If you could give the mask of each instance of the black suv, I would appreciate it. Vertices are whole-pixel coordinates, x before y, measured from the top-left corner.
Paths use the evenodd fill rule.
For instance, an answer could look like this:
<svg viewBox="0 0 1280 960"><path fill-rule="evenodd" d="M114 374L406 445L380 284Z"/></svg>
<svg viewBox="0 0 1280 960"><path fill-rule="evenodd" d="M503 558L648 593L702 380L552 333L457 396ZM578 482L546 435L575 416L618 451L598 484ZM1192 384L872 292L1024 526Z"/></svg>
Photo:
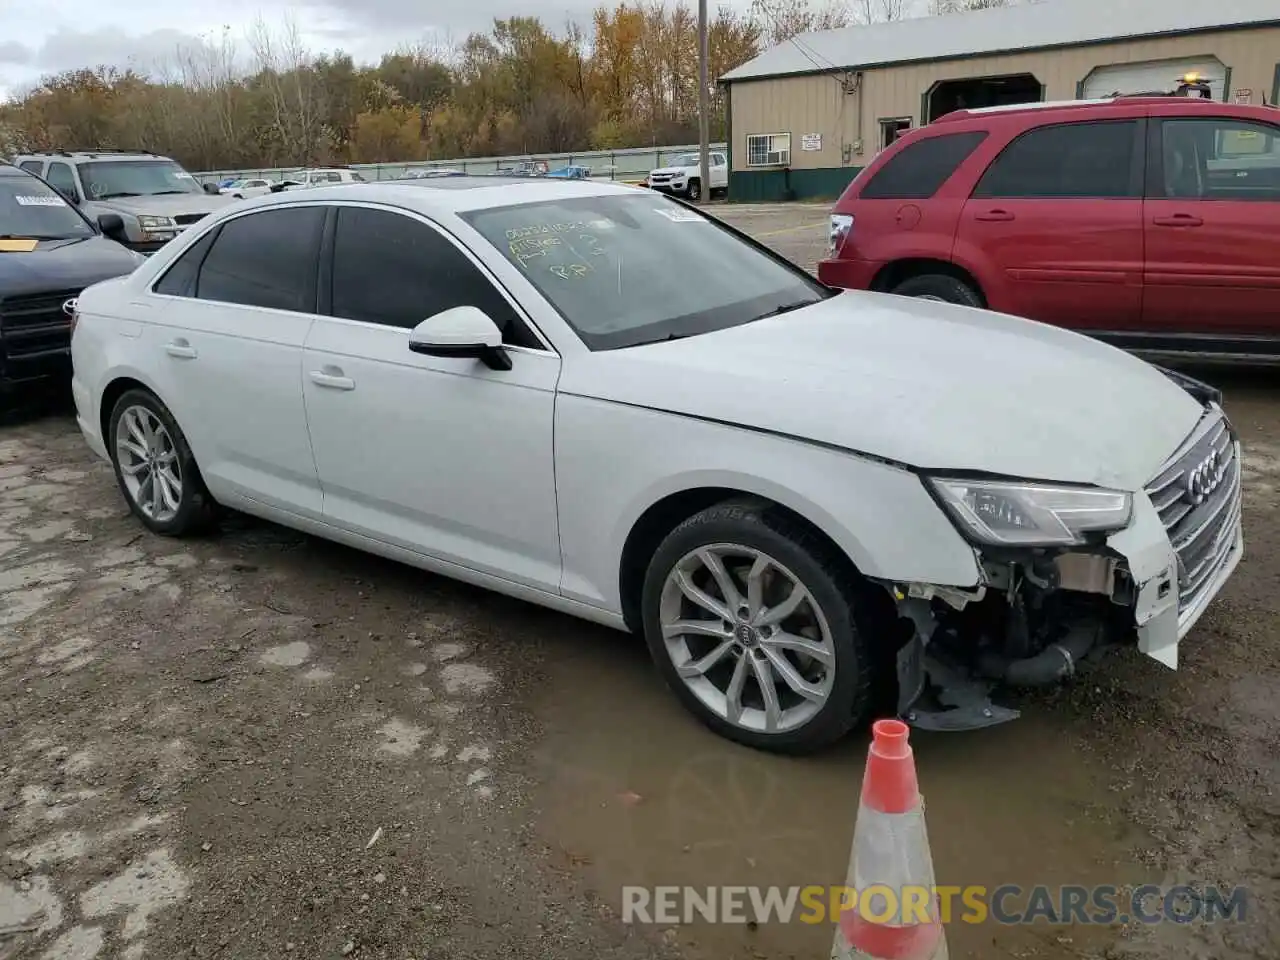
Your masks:
<svg viewBox="0 0 1280 960"><path fill-rule="evenodd" d="M69 377L71 324L75 298L86 286L130 272L145 259L102 235L118 226L105 214L102 224L93 224L43 179L0 161L0 408L17 386L54 377Z"/></svg>

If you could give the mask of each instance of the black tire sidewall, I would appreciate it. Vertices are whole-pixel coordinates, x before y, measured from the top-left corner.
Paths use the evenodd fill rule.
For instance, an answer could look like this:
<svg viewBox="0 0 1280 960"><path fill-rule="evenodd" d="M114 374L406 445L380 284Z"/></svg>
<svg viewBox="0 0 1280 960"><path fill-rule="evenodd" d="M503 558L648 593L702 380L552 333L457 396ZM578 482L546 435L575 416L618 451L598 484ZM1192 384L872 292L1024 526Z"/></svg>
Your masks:
<svg viewBox="0 0 1280 960"><path fill-rule="evenodd" d="M152 532L168 536L177 536L205 529L211 518L211 501L206 491L185 435L168 409L153 393L139 389L126 391L117 401L109 417L108 436L104 438L118 486L132 513ZM182 482L182 492L176 516L164 521L158 521L145 515L129 493L123 477L115 441L120 420L127 409L134 406L142 406L151 411L168 431L176 449Z"/></svg>
<svg viewBox="0 0 1280 960"><path fill-rule="evenodd" d="M925 274L909 278L898 285L889 292L897 295L915 297L931 296L953 304L975 307L982 307L981 297L971 286L958 278L942 274Z"/></svg>
<svg viewBox="0 0 1280 960"><path fill-rule="evenodd" d="M755 748L773 752L797 754L812 752L836 741L865 718L870 706L870 660L855 618L852 591L842 586L832 558L815 549L800 532L769 520L759 509L723 505L706 510L677 527L655 551L644 580L641 608L646 644L663 679L685 706L707 726L724 737ZM740 728L710 712L680 678L668 654L660 625L660 600L666 577L677 561L696 548L713 543L731 543L763 551L797 575L819 605L832 635L836 674L831 694L822 709L805 726L779 734L758 733Z"/></svg>
<svg viewBox="0 0 1280 960"><path fill-rule="evenodd" d="M687 199L691 202L697 203L701 198L701 187L700 178L692 178L687 185Z"/></svg>

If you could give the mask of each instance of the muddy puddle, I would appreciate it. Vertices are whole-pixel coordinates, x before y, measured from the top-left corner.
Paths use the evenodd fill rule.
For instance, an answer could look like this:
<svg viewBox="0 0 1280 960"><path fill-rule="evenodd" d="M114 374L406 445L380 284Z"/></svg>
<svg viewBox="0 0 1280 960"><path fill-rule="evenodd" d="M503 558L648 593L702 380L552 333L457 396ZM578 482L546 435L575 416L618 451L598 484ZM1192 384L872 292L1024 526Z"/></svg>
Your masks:
<svg viewBox="0 0 1280 960"><path fill-rule="evenodd" d="M562 861L615 910L621 908L623 885L706 887L712 885L840 885L845 877L867 740L857 737L821 757L798 760L763 755L722 741L688 718L650 671L643 646L628 637L587 629L564 658L547 665L550 683L536 710L546 734L537 761L543 778L540 831ZM913 735L938 883L962 885L1123 885L1157 880L1133 864L1130 852L1148 840L1118 813L1120 788L1104 759L1086 751L1072 734L1073 718L1064 711L1036 703L1015 723L976 734ZM834 930L824 923L711 924L695 919L692 924L660 928L693 959L825 957ZM953 925L947 933L952 958L1029 957L1064 960L1113 942L1120 931L1105 927L1000 926L992 922Z"/></svg>

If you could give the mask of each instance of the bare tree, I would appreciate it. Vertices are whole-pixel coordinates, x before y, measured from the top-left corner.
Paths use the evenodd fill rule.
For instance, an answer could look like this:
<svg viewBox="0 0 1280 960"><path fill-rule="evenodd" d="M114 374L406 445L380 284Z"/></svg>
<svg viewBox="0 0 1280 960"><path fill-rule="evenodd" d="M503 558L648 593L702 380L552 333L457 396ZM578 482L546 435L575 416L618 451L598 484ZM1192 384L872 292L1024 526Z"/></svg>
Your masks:
<svg viewBox="0 0 1280 960"><path fill-rule="evenodd" d="M860 23L866 25L879 22L895 22L905 18L907 11L907 0L857 0L857 4L854 10L854 17Z"/></svg>

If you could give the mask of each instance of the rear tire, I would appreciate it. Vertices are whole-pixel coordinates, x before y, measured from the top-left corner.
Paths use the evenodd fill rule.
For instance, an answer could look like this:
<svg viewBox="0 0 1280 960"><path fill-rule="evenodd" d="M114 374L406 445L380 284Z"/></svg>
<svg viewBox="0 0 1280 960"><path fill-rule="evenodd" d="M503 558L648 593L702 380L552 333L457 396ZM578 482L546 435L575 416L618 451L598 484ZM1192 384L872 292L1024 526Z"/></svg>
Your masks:
<svg viewBox="0 0 1280 960"><path fill-rule="evenodd" d="M945 274L924 274L911 277L894 287L890 292L898 295L975 307L983 307L982 298L975 289L963 281Z"/></svg>
<svg viewBox="0 0 1280 960"><path fill-rule="evenodd" d="M193 455L184 435L167 407L149 391L133 388L119 398L109 418L108 434L104 438L120 489L135 516L153 533L178 537L207 531L215 524L217 508L203 481Z"/></svg>
<svg viewBox="0 0 1280 960"><path fill-rule="evenodd" d="M659 672L680 701L705 725L726 738L757 749L788 754L809 753L834 743L867 718L872 707L873 662L866 626L871 608L846 561L804 526L765 502L731 501L712 506L683 522L665 538L652 557L644 582L641 605L645 637Z"/></svg>

